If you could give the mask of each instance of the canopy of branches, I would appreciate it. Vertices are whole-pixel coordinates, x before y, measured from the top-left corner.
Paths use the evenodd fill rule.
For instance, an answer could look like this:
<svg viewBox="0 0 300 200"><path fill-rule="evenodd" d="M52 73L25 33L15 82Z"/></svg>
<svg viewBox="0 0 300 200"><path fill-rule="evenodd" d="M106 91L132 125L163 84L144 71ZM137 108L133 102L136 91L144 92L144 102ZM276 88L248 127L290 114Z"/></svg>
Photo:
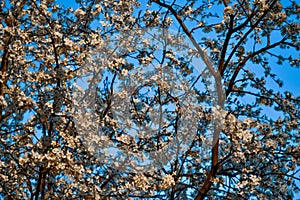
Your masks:
<svg viewBox="0 0 300 200"><path fill-rule="evenodd" d="M71 2L48 0L10 0L0 2L0 199L206 199L292 199L299 190L300 140L299 134L300 110L300 92L284 84L289 83L296 84L295 73L299 76L300 22L300 5L291 0L167 0L78 0Z"/></svg>

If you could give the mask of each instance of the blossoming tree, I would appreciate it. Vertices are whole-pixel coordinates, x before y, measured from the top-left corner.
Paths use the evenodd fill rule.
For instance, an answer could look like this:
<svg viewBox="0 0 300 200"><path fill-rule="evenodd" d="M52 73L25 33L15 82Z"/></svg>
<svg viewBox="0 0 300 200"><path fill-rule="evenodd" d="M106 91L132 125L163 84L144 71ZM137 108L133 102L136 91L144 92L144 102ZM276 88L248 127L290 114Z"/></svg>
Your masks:
<svg viewBox="0 0 300 200"><path fill-rule="evenodd" d="M0 2L0 48L1 54L0 79L0 197L6 199L118 199L136 198L159 199L274 199L291 199L298 190L300 149L299 141L300 97L291 90L284 87L285 79L281 80L279 71L283 73L293 67L297 70L300 64L299 56L300 8L296 1L272 0L268 1L224 0L206 0L168 1L160 0L140 1L78 0L67 6L53 0L12 0Z"/></svg>

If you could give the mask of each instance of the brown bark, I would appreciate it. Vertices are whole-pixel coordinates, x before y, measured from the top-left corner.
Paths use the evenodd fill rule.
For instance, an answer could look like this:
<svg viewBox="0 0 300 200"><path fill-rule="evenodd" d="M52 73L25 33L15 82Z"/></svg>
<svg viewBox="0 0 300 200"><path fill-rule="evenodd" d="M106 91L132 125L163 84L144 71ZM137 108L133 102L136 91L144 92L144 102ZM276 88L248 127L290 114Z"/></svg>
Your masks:
<svg viewBox="0 0 300 200"><path fill-rule="evenodd" d="M6 39L4 47L4 52L2 58L1 66L1 70L2 76L0 86L0 95L3 96L4 94L5 89L6 85L6 78L5 74L7 73L8 67L8 62L9 50L9 46L11 42L11 36L10 34L6 32Z"/></svg>

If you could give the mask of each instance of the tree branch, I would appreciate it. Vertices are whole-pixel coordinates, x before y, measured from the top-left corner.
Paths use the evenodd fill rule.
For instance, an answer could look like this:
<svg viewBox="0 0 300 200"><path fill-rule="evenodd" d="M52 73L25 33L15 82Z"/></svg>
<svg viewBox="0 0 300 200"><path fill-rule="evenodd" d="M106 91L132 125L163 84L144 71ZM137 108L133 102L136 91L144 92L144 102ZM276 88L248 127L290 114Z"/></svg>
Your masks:
<svg viewBox="0 0 300 200"><path fill-rule="evenodd" d="M247 37L254 29L263 19L267 14L269 11L269 9L265 11L259 18L243 36L239 41L235 47L234 47L226 61L221 72L221 74L223 74L231 59L237 50L240 45L244 42ZM242 25L246 25L245 23L247 22L251 20L250 19L247 21L247 19L244 23L238 27L237 27L232 31L234 32L242 28ZM270 6L270 8L272 8L276 2L276 0L274 0Z"/></svg>
<svg viewBox="0 0 300 200"><path fill-rule="evenodd" d="M246 57L246 58L239 63L239 65L236 70L235 70L233 75L229 83L228 87L226 91L226 98L232 91L232 89L234 85L235 80L239 72L249 59L250 59L257 55L275 47L281 44L287 39L285 38L284 37L281 41L271 44L273 45L268 45L255 52L254 52Z"/></svg>
<svg viewBox="0 0 300 200"><path fill-rule="evenodd" d="M196 41L195 39L184 23L181 18L173 8L169 5L159 1L160 0L152 0L152 2L154 2L170 11L176 19L182 28L184 32L189 38L192 43L196 48L200 56L210 72L214 78L214 79L216 83L216 88L218 95L218 100L217 105L223 108L224 104L225 97L223 93L223 91L221 79L221 75L219 71L215 71L212 62ZM213 180L217 172L218 166L218 162L219 140L219 135L221 130L220 128L215 126L214 129L213 139L212 158L212 166L207 178L204 184L200 190L198 195L195 200L198 200L203 199L206 194L210 188L212 184L212 180Z"/></svg>

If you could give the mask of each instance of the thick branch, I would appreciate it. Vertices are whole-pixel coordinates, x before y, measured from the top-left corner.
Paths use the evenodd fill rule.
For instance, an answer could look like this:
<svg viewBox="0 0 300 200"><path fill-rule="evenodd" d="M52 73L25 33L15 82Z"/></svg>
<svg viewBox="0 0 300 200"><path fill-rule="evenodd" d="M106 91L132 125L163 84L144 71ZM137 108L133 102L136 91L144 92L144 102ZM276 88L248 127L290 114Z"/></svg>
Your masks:
<svg viewBox="0 0 300 200"><path fill-rule="evenodd" d="M39 171L39 175L37 185L35 196L35 198L33 199L37 200L39 199L40 193L44 193L44 189L45 175L46 175L44 171L44 168L45 167L41 166Z"/></svg>
<svg viewBox="0 0 300 200"><path fill-rule="evenodd" d="M1 67L2 79L0 85L0 96L3 96L4 92L4 90L6 83L6 73L8 69L8 62L9 50L9 46L11 42L11 37L12 39L11 35L8 34L10 33L6 33L6 39L4 47L4 52L2 58Z"/></svg>
<svg viewBox="0 0 300 200"><path fill-rule="evenodd" d="M225 58L226 53L227 49L231 36L233 32L233 27L234 17L232 14L230 17L230 21L229 30L228 30L224 44L222 48L220 59L218 65L218 70L222 77L223 74L222 74Z"/></svg>

